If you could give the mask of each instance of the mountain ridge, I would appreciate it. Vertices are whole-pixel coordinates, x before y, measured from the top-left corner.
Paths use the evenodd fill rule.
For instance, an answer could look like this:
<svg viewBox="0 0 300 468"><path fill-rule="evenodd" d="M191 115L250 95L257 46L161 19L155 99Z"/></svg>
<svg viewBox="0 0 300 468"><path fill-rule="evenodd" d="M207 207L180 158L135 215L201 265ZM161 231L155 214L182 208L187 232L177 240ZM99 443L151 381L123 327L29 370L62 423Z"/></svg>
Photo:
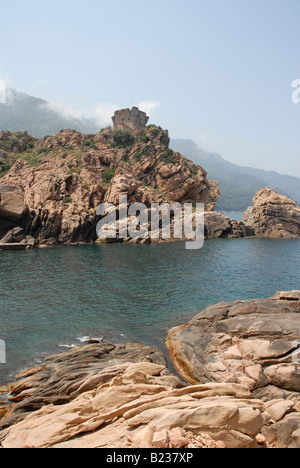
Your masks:
<svg viewBox="0 0 300 468"><path fill-rule="evenodd" d="M41 138L45 136L54 134L61 130L72 129L76 130L82 133L97 133L99 128L92 119L81 118L77 118L67 114L61 109L42 99L38 98L22 93L10 88L6 88L3 101L6 102L0 102L0 130L13 132L18 131L26 131L36 138Z"/></svg>

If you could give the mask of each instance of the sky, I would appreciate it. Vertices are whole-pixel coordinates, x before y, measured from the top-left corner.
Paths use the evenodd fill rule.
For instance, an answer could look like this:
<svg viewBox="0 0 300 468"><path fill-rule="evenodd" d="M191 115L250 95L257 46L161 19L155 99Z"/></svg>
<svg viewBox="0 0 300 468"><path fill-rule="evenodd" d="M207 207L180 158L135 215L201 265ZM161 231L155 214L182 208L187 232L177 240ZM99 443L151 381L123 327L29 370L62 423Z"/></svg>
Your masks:
<svg viewBox="0 0 300 468"><path fill-rule="evenodd" d="M171 138L192 139L203 149L221 154L227 160L240 165L275 171L300 177L300 4L298 0L90 0L0 0L0 96L3 83L21 92L44 99L78 117L93 117L108 125L114 110L138 105L150 114L150 122L169 130Z"/></svg>

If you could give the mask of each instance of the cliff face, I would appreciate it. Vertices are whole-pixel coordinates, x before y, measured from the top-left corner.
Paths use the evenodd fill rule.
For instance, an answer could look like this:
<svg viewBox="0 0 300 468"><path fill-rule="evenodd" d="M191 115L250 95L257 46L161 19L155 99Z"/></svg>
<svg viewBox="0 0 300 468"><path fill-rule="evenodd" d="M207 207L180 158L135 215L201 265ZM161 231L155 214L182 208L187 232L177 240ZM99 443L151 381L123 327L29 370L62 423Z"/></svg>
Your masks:
<svg viewBox="0 0 300 468"><path fill-rule="evenodd" d="M169 141L168 132L154 126L135 132L127 138L108 129L100 131L97 135L84 135L76 131L66 130L51 136L37 140L23 133L0 132L0 174L6 171L5 175L0 179L0 187L5 186L24 200L22 221L18 220L17 225L24 227L24 236L33 237L37 243L46 243L91 242L96 240L97 206L103 202L118 203L119 194L127 194L129 203L142 202L148 206L152 203L169 202L193 202L204 203L207 211L213 211L220 193L217 181L208 181L206 171L185 158L180 154L169 150ZM4 221L8 221L0 204L0 218L2 218L2 236L5 230Z"/></svg>

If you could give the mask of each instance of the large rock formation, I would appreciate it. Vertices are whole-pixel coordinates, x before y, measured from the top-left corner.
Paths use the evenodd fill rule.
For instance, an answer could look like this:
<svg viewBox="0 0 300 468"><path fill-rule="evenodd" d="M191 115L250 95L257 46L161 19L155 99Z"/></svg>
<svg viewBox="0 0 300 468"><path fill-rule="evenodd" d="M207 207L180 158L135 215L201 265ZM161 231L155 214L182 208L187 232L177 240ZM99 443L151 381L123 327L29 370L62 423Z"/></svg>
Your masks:
<svg viewBox="0 0 300 468"><path fill-rule="evenodd" d="M25 234L33 237L40 244L83 242L92 242L96 240L96 226L99 219L96 215L96 207L104 201L116 203L119 195L123 193L128 196L128 203L141 202L146 204L166 202L204 202L207 211L213 210L220 193L217 182L208 181L205 170L182 156L168 149L169 141L168 132L151 125L149 128L134 132L129 141L118 140L110 130L104 130L95 135L84 135L74 131L63 131L40 140L31 139L27 135L4 132L0 135L1 147L4 152L5 167L13 166L0 180L0 185L13 187L12 196L16 193L21 193L27 208L27 214L19 226L25 229ZM10 205L14 204L15 199L11 198Z"/></svg>
<svg viewBox="0 0 300 468"><path fill-rule="evenodd" d="M252 228L257 236L276 238L296 238L300 236L300 208L296 206L295 202L287 197L279 194L274 189L266 188L257 192L253 200L254 205L248 208L243 219L243 223L250 228Z"/></svg>

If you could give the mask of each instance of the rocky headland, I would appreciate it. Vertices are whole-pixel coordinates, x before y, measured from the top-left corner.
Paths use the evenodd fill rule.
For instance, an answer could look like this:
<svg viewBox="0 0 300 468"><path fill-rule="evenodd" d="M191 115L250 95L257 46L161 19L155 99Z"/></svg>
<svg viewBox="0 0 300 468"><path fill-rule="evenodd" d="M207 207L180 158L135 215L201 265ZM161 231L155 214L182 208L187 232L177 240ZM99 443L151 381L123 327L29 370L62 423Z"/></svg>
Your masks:
<svg viewBox="0 0 300 468"><path fill-rule="evenodd" d="M277 292L272 298L216 304L201 312L188 323L170 330L167 343L171 358L178 372L177 376L169 370L165 356L158 348L132 344L93 343L69 350L65 353L47 358L44 365L22 372L12 384L0 390L9 397L0 408L0 443L3 448L137 448L144 447L167 448L300 448L300 291Z"/></svg>
<svg viewBox="0 0 300 468"><path fill-rule="evenodd" d="M99 204L105 202L118 205L120 195L126 195L128 199L128 206L137 201L149 206L153 203L205 203L205 237L241 237L253 234L253 229L213 211L220 194L218 182L208 180L206 170L169 148L169 139L168 132L153 125L124 135L106 128L95 135L84 135L76 131L64 130L52 136L36 139L25 133L0 132L0 242L7 244L19 243L27 246L93 242L97 241L96 228L99 217L95 214Z"/></svg>

